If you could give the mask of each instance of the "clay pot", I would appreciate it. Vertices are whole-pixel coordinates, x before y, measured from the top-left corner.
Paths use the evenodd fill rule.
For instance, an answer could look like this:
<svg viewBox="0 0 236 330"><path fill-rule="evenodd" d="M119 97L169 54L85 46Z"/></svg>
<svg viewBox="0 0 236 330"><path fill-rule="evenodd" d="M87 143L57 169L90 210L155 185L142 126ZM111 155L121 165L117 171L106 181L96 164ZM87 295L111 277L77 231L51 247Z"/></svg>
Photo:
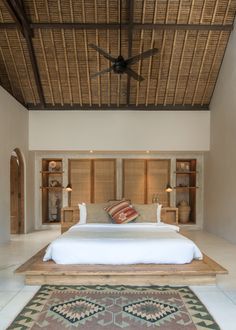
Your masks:
<svg viewBox="0 0 236 330"><path fill-rule="evenodd" d="M187 201L183 200L184 201L181 201L178 205L179 222L185 224L183 223L187 223L189 221L189 217L191 209Z"/></svg>

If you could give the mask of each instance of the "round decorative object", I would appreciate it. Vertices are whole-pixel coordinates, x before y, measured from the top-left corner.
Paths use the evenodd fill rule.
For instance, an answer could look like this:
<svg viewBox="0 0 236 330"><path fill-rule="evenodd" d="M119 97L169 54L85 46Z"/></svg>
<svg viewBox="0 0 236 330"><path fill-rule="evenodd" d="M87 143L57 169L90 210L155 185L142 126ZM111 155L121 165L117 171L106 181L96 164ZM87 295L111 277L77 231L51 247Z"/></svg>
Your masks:
<svg viewBox="0 0 236 330"><path fill-rule="evenodd" d="M60 187L61 186L58 180L53 180L50 182L50 186L53 187Z"/></svg>
<svg viewBox="0 0 236 330"><path fill-rule="evenodd" d="M50 161L49 164L49 169L51 170L55 170L55 169L57 165L56 161Z"/></svg>
<svg viewBox="0 0 236 330"><path fill-rule="evenodd" d="M179 213L179 219L180 223L184 223L183 224L188 222L189 221L189 217L191 209L187 201L183 200L178 204L178 211L179 209L178 215Z"/></svg>

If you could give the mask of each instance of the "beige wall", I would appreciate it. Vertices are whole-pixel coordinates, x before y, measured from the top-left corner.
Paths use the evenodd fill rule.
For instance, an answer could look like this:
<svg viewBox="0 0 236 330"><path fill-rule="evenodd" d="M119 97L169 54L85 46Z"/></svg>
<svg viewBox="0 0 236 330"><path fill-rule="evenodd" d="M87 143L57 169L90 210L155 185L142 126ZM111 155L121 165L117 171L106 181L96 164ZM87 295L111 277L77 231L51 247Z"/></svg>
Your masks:
<svg viewBox="0 0 236 330"><path fill-rule="evenodd" d="M9 240L10 236L10 159L11 153L15 148L19 148L23 155L25 162L26 172L29 166L28 147L28 111L3 89L0 86L0 166L0 239L0 243ZM26 230L28 231L33 228L33 208L32 206L34 202L33 196L33 178L30 180L30 172L27 172L27 176L25 179L26 183L25 188L27 195L25 203L26 215Z"/></svg>
<svg viewBox="0 0 236 330"><path fill-rule="evenodd" d="M205 228L210 231L231 241L236 243L236 194L235 190L236 184L236 87L236 68L235 64L236 56L236 33L235 29L231 36L219 77L211 105L211 142L210 151L206 157L205 170Z"/></svg>
<svg viewBox="0 0 236 330"><path fill-rule="evenodd" d="M90 111L31 111L29 115L29 146L30 150L61 150L65 151L82 150L124 151L141 150L174 151L204 151L209 150L210 124L210 112L206 111L180 111L176 112L172 111L148 112L140 111L98 111L100 112Z"/></svg>

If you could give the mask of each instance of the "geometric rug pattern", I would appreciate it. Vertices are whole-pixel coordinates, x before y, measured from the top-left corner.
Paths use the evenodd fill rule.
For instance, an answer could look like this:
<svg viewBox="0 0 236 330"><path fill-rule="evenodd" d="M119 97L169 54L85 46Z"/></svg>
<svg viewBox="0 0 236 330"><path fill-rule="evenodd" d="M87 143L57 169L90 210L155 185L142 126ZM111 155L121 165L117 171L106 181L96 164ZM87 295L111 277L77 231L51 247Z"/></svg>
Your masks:
<svg viewBox="0 0 236 330"><path fill-rule="evenodd" d="M102 329L113 330L121 329L134 330L150 329L171 330L185 330L206 329L221 330L206 308L189 287L185 286L178 287L166 286L111 286L107 285L85 286L71 286L43 285L31 300L24 308L9 327L8 330L45 329L52 330L69 329L98 330Z"/></svg>

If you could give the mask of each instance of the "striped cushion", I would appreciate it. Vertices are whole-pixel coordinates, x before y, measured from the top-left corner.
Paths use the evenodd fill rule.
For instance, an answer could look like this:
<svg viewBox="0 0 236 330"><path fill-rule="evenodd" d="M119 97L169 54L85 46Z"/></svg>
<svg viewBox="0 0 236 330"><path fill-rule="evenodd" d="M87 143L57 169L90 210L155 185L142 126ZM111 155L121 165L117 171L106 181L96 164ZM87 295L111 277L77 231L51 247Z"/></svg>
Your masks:
<svg viewBox="0 0 236 330"><path fill-rule="evenodd" d="M134 208L130 206L129 202L122 200L122 201L114 203L106 208L105 209L111 217L116 224L122 224L130 222L137 218L139 214L137 212Z"/></svg>

